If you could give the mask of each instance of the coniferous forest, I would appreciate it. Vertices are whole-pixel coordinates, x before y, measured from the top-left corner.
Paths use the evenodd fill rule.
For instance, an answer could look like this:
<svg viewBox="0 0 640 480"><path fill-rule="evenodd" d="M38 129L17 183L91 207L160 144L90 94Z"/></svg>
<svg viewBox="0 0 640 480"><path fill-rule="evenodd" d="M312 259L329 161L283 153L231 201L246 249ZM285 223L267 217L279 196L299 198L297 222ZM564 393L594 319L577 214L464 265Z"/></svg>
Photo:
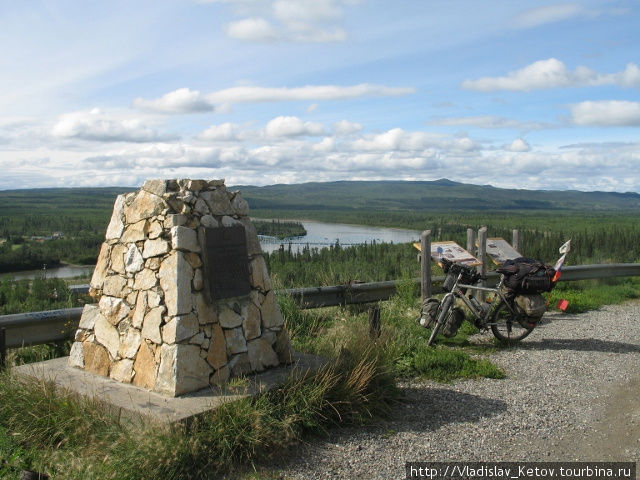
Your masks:
<svg viewBox="0 0 640 480"><path fill-rule="evenodd" d="M349 197L340 205L328 189L333 184L324 187L331 204L324 210L317 205L317 198L278 196L269 197L256 187L246 187L250 193L244 195L252 206L251 214L254 218L311 219L332 223L345 223L432 231L432 241L453 240L465 247L467 230L488 226L488 237L500 237L510 240L513 228L520 231L521 253L553 263L558 256L557 250L567 239L572 238L571 264L640 262L640 213L635 194L615 194L568 192L566 198L559 192L553 192L554 202L536 208L545 192L524 193L519 205L529 207L525 209L472 208L482 204L480 192L484 188L494 196L506 195L517 196L519 191L503 191L494 188L438 183L428 188L454 195L467 195L463 206L446 210L415 205L410 209L411 195L404 205L397 191L403 184L394 184L394 197L385 197L377 182L350 182L349 188L363 197L362 205L347 204ZM0 273L54 266L62 262L73 264L94 264L117 194L134 189L114 188L92 189L53 189L0 191ZM297 254L289 251L284 239L285 249L268 256L271 269L289 286L309 285L320 279L323 284L394 279L416 266L416 251L409 246L372 245L318 250L307 248ZM261 234L282 237L303 235L303 226L295 222L256 221ZM432 191L430 205L438 205ZM301 191L300 186L292 186L288 186L294 191ZM311 201L316 202L315 209L308 206ZM311 270L318 270L318 275L311 275ZM584 202L582 209L576 198ZM268 194L270 187L263 187Z"/></svg>

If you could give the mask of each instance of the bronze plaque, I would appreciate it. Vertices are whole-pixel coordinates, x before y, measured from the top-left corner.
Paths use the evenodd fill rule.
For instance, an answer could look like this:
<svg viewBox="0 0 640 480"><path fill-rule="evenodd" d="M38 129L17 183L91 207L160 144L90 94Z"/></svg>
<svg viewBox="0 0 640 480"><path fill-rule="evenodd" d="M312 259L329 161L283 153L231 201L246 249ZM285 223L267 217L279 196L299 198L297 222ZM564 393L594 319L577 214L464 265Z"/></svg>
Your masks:
<svg viewBox="0 0 640 480"><path fill-rule="evenodd" d="M248 295L251 290L249 276L247 246L244 226L238 225L229 227L205 228L205 272L212 300Z"/></svg>

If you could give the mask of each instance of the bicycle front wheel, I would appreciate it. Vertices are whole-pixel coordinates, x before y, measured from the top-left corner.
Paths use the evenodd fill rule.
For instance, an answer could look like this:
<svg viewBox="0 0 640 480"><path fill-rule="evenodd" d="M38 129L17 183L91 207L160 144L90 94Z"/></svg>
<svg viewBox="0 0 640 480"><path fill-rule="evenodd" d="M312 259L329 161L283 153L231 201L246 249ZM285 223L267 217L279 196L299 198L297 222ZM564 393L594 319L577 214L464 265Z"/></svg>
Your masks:
<svg viewBox="0 0 640 480"><path fill-rule="evenodd" d="M519 314L512 313L507 304L502 299L494 311L490 324L492 332L497 339L501 342L507 344L515 343L523 339L530 334L534 327L533 326L525 326L519 322L521 321L526 325L528 323L523 321L525 317Z"/></svg>

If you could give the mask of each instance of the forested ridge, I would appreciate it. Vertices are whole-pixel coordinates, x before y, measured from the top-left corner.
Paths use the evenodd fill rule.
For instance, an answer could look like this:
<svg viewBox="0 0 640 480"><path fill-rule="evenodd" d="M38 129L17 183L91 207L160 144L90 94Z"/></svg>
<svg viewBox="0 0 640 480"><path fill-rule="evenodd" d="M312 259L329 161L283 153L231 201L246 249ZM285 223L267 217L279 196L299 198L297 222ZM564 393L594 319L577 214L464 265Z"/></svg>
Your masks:
<svg viewBox="0 0 640 480"><path fill-rule="evenodd" d="M557 192L506 190L485 186L466 185L443 180L434 182L340 182L258 187L239 187L250 204L252 217L279 219L312 219L328 222L407 228L421 231L430 228L433 240L453 240L465 246L467 228L488 227L490 237L511 238L512 229L520 229L522 253L549 261L557 258L557 248L569 238L573 240L572 263L635 262L640 260L640 196L634 193L580 192ZM42 268L45 263L50 267L60 263L94 264L117 195L136 188L114 188L44 189L0 191L0 272ZM302 234L301 225L294 222L265 222L261 233L282 237ZM291 253L291 262L313 262L310 248L298 258ZM356 255L345 248L340 255ZM488 208L486 202L490 200L494 207ZM357 271L351 276L359 280ZM528 208L515 209L518 204Z"/></svg>

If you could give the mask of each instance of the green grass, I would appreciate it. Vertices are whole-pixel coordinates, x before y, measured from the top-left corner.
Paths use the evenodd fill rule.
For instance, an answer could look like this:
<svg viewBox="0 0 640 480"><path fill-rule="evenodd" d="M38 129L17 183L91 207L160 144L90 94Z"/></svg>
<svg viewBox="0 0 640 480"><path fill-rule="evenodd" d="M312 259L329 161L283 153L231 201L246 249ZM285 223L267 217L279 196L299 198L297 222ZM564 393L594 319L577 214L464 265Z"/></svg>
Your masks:
<svg viewBox="0 0 640 480"><path fill-rule="evenodd" d="M15 378L9 370L0 375L0 478L17 479L24 468L49 473L53 479L110 479L134 480L150 478L178 479L230 477L248 479L280 478L267 467L274 455L279 458L310 435L321 435L333 428L348 425L359 425L389 414L400 393L395 384L397 378L420 377L446 383L461 378L504 378L504 373L489 361L495 346L478 346L470 343L469 336L478 332L466 321L454 338L439 340L435 348L426 347L429 331L418 326L419 305L417 286L407 277L399 283L396 296L392 300L380 303L382 326L380 337L371 339L368 330L368 312L372 305L300 310L289 296L278 298L295 349L322 355L328 361L320 371L291 377L284 385L267 393L226 404L185 426L159 427L143 423L133 425L122 422L98 402L85 400L55 390L52 384ZM551 295L552 301L567 297L576 311L599 307L602 303L639 297L640 281L618 280L605 283L585 282L561 284ZM12 356L23 361L49 355L50 351L37 351ZM236 394L246 388L246 381L238 378L229 386Z"/></svg>
<svg viewBox="0 0 640 480"><path fill-rule="evenodd" d="M0 451L8 463L0 465L9 473L30 469L48 473L54 478L75 479L100 479L115 478L125 480L156 478L170 479L219 478L221 473L252 465L280 454L308 433L322 433L333 426L360 424L375 417L388 414L397 394L391 370L385 365L386 357L375 343L364 343L352 340L343 342L340 352L316 373L292 376L284 385L267 393L226 404L194 421L188 426L161 427L145 424L132 426L121 422L98 402L78 398L55 390L53 384L16 377L5 371L0 377Z"/></svg>
<svg viewBox="0 0 640 480"><path fill-rule="evenodd" d="M553 309L562 298L570 301L566 313L580 313L596 309L608 304L617 304L629 300L640 298L640 278L628 279L614 279L604 281L592 280L584 281L559 283L557 287L548 295L548 306Z"/></svg>

